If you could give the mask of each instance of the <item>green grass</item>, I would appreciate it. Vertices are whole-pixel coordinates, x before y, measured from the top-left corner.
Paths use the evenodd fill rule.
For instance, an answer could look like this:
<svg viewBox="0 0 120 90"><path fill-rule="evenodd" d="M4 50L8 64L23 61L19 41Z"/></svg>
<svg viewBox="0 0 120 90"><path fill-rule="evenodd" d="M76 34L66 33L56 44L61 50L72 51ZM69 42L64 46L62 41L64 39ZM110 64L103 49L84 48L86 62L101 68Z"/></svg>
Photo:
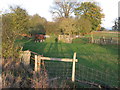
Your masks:
<svg viewBox="0 0 120 90"><path fill-rule="evenodd" d="M83 64L89 67L94 68L98 70L103 70L107 68L110 72L111 70L116 72L117 68L116 64L118 63L117 58L118 60L118 48L116 46L110 45L102 46L94 44L81 44L83 43L78 44L74 43L70 44L64 43L35 43L31 41L31 42L26 43L24 46L24 50L30 50L35 52L39 54L43 54L44 56L53 57L69 58L73 58L73 53L76 52L77 52L77 58L79 61L79 63ZM102 67L99 66L102 65Z"/></svg>
<svg viewBox="0 0 120 90"><path fill-rule="evenodd" d="M50 38L46 38L45 42L50 43L52 42L53 44L55 42L55 38L57 38L57 36L55 35L50 35Z"/></svg>
<svg viewBox="0 0 120 90"><path fill-rule="evenodd" d="M73 39L73 41L71 42L76 43L82 43L86 44L89 43L89 39L87 38L76 38L78 39Z"/></svg>
<svg viewBox="0 0 120 90"><path fill-rule="evenodd" d="M104 36L106 40L107 39L111 39L112 37L112 41L115 45L118 40L119 42L120 33L114 33L100 32L94 32L93 35L93 40L99 39ZM89 43L89 39L91 38L91 34L86 34L85 36L81 38L73 39L73 43Z"/></svg>
<svg viewBox="0 0 120 90"><path fill-rule="evenodd" d="M101 32L100 33L98 32L96 33L95 31L93 34L94 39L97 39L102 37L103 36L107 38L112 38L110 37L115 38L116 38L120 37L120 33L113 33ZM86 34L85 37L91 37L91 35L90 34Z"/></svg>
<svg viewBox="0 0 120 90"><path fill-rule="evenodd" d="M100 80L103 81L104 81L104 76L106 72L109 76L107 80L106 81L107 84L112 86L117 86L116 80L117 82L117 78L118 72L117 74L118 68L118 49L119 49L117 45L101 45L85 43L87 42L84 40L82 40L82 43L74 43L74 42L70 44L66 43L55 43L54 39L55 37L54 35L54 37L47 39L48 40L42 43L35 43L35 42L31 40L27 40L25 39L20 41L24 43L23 51L24 50L30 50L37 53L42 55L42 54L47 57L64 58L73 58L73 53L76 52L77 54L77 58L78 60L76 68L77 69L76 72L83 77L82 79L88 80L96 82L100 82L101 81L97 81L93 78L95 78L95 75L88 74L88 73L92 73L89 70L89 68L94 70L95 71L99 71L104 74L96 74L98 75ZM67 72L62 68L69 68L68 72L69 71L70 73L68 74L71 74L72 63L56 62L50 61L48 61L46 62L47 66L47 70L51 71L53 71L48 73L51 73L51 77L55 77L56 74L54 73L59 73L56 75L61 75L62 72ZM80 65L85 66L85 68L81 67L79 67ZM91 79L88 76L88 79L86 75L90 75ZM101 79L99 75L103 75ZM78 69L83 69L85 70L80 70ZM96 73L96 72L92 72L93 73L93 74ZM83 74L84 72L84 76ZM61 68L63 69L60 69ZM81 72L83 73L80 73ZM98 72L97 73L100 73ZM110 81L111 80L113 81Z"/></svg>

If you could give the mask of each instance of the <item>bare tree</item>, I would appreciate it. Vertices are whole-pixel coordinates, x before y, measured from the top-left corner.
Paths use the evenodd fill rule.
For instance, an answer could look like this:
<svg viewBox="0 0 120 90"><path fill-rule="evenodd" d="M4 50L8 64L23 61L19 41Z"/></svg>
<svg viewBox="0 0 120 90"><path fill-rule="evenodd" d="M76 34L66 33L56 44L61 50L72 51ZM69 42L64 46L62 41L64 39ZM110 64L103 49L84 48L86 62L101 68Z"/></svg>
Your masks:
<svg viewBox="0 0 120 90"><path fill-rule="evenodd" d="M61 1L56 1L54 2L54 6L52 8L51 13L57 17L62 18L60 17L68 18L73 14L74 10L74 9L77 5L77 2L76 1L72 2L71 1L71 0L68 1L64 0L59 0Z"/></svg>
<svg viewBox="0 0 120 90"><path fill-rule="evenodd" d="M116 31L120 31L120 17L119 17L115 19L114 22L114 26L112 26L112 30Z"/></svg>

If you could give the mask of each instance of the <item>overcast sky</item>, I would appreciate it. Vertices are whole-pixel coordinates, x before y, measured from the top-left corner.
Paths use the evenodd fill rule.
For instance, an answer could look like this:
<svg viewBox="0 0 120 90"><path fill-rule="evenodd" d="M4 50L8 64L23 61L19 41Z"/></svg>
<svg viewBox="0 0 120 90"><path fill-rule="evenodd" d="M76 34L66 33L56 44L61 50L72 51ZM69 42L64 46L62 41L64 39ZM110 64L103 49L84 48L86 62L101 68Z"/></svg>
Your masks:
<svg viewBox="0 0 120 90"><path fill-rule="evenodd" d="M27 10L27 12L31 15L38 13L40 16L45 17L48 21L52 21L52 16L50 12L49 13L50 9L50 6L52 6L54 1L55 0L0 0L0 12L1 10L5 12L7 9L8 11L9 6L18 5ZM104 26L106 28L110 28L114 25L114 21L118 16L118 3L120 0L77 0L80 1L97 1L102 9L103 9L103 13L105 14L105 17L102 22L102 26Z"/></svg>

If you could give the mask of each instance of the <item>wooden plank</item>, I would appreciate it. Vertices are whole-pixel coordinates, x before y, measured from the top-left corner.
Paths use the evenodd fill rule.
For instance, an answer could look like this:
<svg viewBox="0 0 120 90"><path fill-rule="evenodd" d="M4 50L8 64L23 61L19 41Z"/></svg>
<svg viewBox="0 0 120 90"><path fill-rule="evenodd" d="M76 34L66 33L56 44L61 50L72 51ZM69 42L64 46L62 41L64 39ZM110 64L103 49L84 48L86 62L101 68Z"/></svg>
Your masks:
<svg viewBox="0 0 120 90"><path fill-rule="evenodd" d="M73 61L72 72L72 82L76 81L75 80L75 62L76 56L76 52L75 52L73 57Z"/></svg>
<svg viewBox="0 0 120 90"><path fill-rule="evenodd" d="M73 62L73 59L63 58L53 58L45 57L41 57L42 60L49 60L60 61L69 62ZM75 62L78 62L77 58L76 60L75 58Z"/></svg>

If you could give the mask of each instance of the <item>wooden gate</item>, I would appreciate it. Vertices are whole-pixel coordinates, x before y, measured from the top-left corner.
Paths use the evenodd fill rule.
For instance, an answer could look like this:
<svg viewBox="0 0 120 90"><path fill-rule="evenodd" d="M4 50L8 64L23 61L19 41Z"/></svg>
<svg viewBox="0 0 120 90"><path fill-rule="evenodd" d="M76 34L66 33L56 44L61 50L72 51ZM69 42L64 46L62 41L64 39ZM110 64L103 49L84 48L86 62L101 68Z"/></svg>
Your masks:
<svg viewBox="0 0 120 90"><path fill-rule="evenodd" d="M73 63L72 68L72 78L71 76L73 83L75 80L75 63L79 61L76 59L76 51L73 56L73 59L65 58L54 58L48 57L44 57L40 55L35 55L35 67L34 68L35 72L39 72L41 69L41 64L43 60L47 60L58 61L68 62L72 62Z"/></svg>

